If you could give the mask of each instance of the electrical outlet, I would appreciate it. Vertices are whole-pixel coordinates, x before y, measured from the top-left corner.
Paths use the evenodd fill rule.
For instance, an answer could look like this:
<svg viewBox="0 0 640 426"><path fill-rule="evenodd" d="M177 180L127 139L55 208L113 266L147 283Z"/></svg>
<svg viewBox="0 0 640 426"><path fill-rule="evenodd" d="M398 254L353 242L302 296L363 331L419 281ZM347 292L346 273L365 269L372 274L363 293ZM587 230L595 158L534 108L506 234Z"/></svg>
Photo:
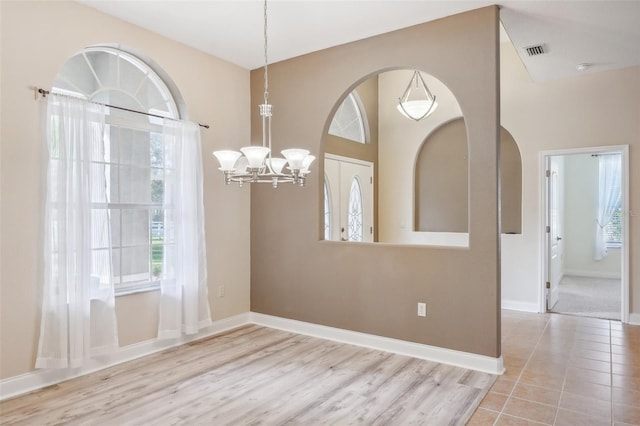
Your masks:
<svg viewBox="0 0 640 426"><path fill-rule="evenodd" d="M417 315L422 317L426 317L426 303L418 303L418 306Z"/></svg>
<svg viewBox="0 0 640 426"><path fill-rule="evenodd" d="M218 296L221 298L225 296L225 286L219 286L218 289Z"/></svg>

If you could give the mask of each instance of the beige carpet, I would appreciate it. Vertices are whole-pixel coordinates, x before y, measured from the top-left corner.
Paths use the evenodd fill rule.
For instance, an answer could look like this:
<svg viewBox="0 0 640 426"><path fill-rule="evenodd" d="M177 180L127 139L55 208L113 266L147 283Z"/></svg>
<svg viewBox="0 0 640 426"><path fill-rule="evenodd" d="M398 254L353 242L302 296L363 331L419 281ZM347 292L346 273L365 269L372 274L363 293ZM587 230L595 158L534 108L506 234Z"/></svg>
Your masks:
<svg viewBox="0 0 640 426"><path fill-rule="evenodd" d="M621 281L618 279L610 279L594 278L571 276L565 276L561 281L559 287L559 300L551 309L552 312L607 319L620 320L621 306Z"/></svg>

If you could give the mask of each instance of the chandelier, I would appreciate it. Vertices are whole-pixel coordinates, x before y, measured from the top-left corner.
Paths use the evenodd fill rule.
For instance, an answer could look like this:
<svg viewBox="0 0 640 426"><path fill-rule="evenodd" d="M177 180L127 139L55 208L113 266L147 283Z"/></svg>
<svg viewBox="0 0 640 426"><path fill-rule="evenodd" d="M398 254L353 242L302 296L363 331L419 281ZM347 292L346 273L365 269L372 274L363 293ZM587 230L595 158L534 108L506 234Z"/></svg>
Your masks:
<svg viewBox="0 0 640 426"><path fill-rule="evenodd" d="M438 105L435 96L431 94L419 71L415 70L413 75L402 97L398 98L399 102L397 108L400 113L406 117L416 121L419 121L427 117L434 112ZM422 89L425 99L410 99L410 95L415 82L415 89L418 90Z"/></svg>
<svg viewBox="0 0 640 426"><path fill-rule="evenodd" d="M220 165L219 170L223 171L226 184L234 182L241 186L245 183L271 183L275 189L279 183L292 183L304 186L306 178L310 171L309 167L315 158L308 150L295 148L282 150L281 154L285 158L273 157L271 146L271 128L272 106L268 101L268 68L267 45L267 0L264 0L264 103L259 106L259 111L262 118L262 146L249 146L241 148L240 152L231 150L214 151L213 155L218 159Z"/></svg>

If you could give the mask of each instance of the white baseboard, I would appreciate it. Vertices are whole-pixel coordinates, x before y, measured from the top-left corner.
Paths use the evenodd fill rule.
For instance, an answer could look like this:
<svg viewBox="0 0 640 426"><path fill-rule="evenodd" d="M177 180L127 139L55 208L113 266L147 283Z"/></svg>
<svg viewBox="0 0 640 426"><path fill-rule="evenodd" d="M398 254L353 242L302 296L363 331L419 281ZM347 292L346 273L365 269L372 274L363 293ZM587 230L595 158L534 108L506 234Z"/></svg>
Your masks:
<svg viewBox="0 0 640 426"><path fill-rule="evenodd" d="M592 278L613 279L621 279L621 275L620 272L604 272L598 271L580 270L576 270L568 269L563 271L563 275L564 277L568 276L572 276Z"/></svg>
<svg viewBox="0 0 640 426"><path fill-rule="evenodd" d="M116 365L158 352L170 348L225 332L246 325L250 323L250 312L239 315L215 321L209 326L195 334L173 339L160 340L154 339L123 347L116 353L99 359L91 359L85 367L71 369L39 369L17 376L0 380L0 401L9 398L39 389Z"/></svg>
<svg viewBox="0 0 640 426"><path fill-rule="evenodd" d="M384 351L461 367L493 374L504 374L503 357L496 358L465 352L432 346L364 333L299 321L252 312L251 321L256 324L296 333L378 350Z"/></svg>
<svg viewBox="0 0 640 426"><path fill-rule="evenodd" d="M634 325L640 325L640 313L630 313L629 316L629 324Z"/></svg>
<svg viewBox="0 0 640 426"><path fill-rule="evenodd" d="M442 363L494 374L504 374L503 357L496 358L373 335L257 313L248 312L236 316L215 321L199 333L174 339L159 340L155 339L123 347L117 353L98 360L91 359L88 365L76 369L36 370L17 376L0 380L0 401L103 369L193 341L209 337L235 329L251 323L277 329L374 349Z"/></svg>
<svg viewBox="0 0 640 426"><path fill-rule="evenodd" d="M540 313L540 307L537 303L525 302L514 300L504 300L504 298L501 302L501 307L502 309L527 312Z"/></svg>

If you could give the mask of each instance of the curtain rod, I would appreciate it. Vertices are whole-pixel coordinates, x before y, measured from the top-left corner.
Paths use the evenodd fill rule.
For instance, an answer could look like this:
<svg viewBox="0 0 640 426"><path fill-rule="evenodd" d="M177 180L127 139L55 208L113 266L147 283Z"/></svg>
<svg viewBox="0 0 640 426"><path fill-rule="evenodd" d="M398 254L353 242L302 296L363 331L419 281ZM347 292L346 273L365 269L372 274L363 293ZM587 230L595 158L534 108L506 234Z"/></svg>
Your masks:
<svg viewBox="0 0 640 426"><path fill-rule="evenodd" d="M149 116L158 118L167 119L174 121L180 121L180 120L173 118L136 110L126 108L103 103L95 102L91 101L92 103L105 106L107 107L125 111ZM52 92L41 88L36 88L38 93L44 98ZM211 127L207 124L196 123L201 127L208 129ZM69 96L65 95L57 94L59 96Z"/></svg>

